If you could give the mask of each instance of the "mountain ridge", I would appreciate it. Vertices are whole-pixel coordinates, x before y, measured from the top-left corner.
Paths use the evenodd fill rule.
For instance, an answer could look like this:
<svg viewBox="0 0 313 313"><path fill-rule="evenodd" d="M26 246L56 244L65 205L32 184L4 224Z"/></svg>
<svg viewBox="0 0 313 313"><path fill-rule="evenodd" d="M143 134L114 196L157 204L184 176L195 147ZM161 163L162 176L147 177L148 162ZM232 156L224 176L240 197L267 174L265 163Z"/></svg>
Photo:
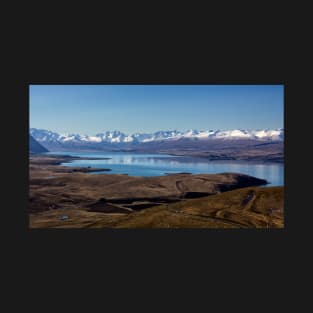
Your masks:
<svg viewBox="0 0 313 313"><path fill-rule="evenodd" d="M189 130L185 131L169 130L163 130L152 133L142 133L126 134L118 130L102 132L92 136L70 133L72 134L61 134L49 130L33 128L30 128L30 135L40 143L52 143L56 144L73 143L107 143L111 144L116 143L134 143L132 144L140 143L144 143L160 141L167 141L183 139L199 140L208 139L214 140L219 139L226 140L230 139L234 140L239 139L243 139L265 141L284 141L284 129L242 130L244 129L224 130L226 131L218 130Z"/></svg>
<svg viewBox="0 0 313 313"><path fill-rule="evenodd" d="M32 153L37 153L48 152L48 149L47 149L43 146L30 135L29 138L29 151Z"/></svg>

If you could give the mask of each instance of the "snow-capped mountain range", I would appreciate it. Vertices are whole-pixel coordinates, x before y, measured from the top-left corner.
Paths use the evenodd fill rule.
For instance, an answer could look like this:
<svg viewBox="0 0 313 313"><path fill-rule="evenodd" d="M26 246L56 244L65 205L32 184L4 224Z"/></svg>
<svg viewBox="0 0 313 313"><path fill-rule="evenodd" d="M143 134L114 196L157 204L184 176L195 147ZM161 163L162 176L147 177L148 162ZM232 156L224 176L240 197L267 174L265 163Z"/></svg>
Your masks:
<svg viewBox="0 0 313 313"><path fill-rule="evenodd" d="M196 140L205 139L221 139L225 140L230 139L247 139L267 141L280 141L284 140L284 129L279 129L271 130L267 129L259 130L243 130L239 129L222 131L223 130L204 130L200 131L196 130L179 131L175 130L171 131L158 131L154 133L144 133L126 134L116 130L99 133L93 136L76 134L60 134L47 130L42 129L30 128L30 135L34 137L38 142L50 144L57 143L61 144L72 143L81 143L79 144L88 143L108 143L112 144L117 143L142 143L158 141L165 141L183 139L192 139Z"/></svg>

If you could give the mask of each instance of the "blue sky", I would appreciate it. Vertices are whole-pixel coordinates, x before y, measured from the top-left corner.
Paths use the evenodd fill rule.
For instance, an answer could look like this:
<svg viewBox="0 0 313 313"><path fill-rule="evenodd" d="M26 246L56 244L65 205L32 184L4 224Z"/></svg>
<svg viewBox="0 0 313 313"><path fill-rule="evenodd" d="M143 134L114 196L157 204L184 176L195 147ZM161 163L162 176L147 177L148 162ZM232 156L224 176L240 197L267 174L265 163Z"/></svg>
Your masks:
<svg viewBox="0 0 313 313"><path fill-rule="evenodd" d="M62 133L77 133L91 135L108 130L119 130L126 133L145 132L153 132L159 130L181 130L196 129L200 130L217 129L223 130L232 129L248 129L283 128L284 92L283 85L30 85L30 127L46 129Z"/></svg>

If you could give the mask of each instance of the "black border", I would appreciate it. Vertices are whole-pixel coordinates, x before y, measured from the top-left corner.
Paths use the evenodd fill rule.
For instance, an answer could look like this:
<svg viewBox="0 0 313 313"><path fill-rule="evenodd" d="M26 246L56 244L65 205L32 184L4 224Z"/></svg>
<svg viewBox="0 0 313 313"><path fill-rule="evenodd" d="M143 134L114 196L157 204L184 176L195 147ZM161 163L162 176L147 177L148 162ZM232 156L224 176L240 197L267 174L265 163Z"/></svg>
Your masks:
<svg viewBox="0 0 313 313"><path fill-rule="evenodd" d="M309 111L312 98L310 32L311 10L304 5L267 3L223 4L220 8L212 2L206 7L181 4L174 9L157 3L136 8L134 3L127 7L119 4L118 10L111 9L106 2L104 7L76 3L70 7L44 4L33 7L27 2L11 9L8 4L4 8L3 76L4 80L2 111L2 178L1 227L4 243L1 247L4 275L4 302L9 299L8 306L34 310L59 312L80 309L90 312L96 306L102 310L110 307L114 309L154 311L161 312L165 310L210 311L216 307L218 311L244 311L271 312L289 309L299 311L309 303L309 290L305 283L312 271L312 258L309 253L311 240L312 182L310 171L311 157L310 153L312 116ZM278 231L203 232L199 231L163 232L133 230L129 232L102 232L26 231L23 208L28 198L28 110L25 86L29 83L43 84L88 83L156 83L263 84L276 83L285 85L285 206L286 228Z"/></svg>
<svg viewBox="0 0 313 313"><path fill-rule="evenodd" d="M135 301L138 306L148 300L145 309L159 307L159 312L169 307L164 301L174 302L173 310L180 306L193 310L201 305L210 309L213 301L218 298L217 308L229 304L230 310L263 308L262 312L294 303L297 309L304 303L303 280L311 271L308 254L310 247L311 179L308 166L311 162L309 151L310 139L301 136L310 130L312 115L305 112L311 98L311 85L304 75L309 63L305 59L305 51L300 41L292 42L291 34L301 37L302 33L290 28L279 19L279 33L269 29L267 15L262 16L258 30L241 36L252 20L239 29L235 27L240 18L234 13L237 19L222 32L213 27L206 28L202 38L194 32L188 32L191 36L172 33L172 40L165 41L145 36L139 40L116 36L120 44L113 43L105 37L113 28L106 28L98 37L86 32L68 33L62 38L63 28L57 35L50 31L39 35L36 28L41 28L41 22L29 31L26 27L31 19L27 15L27 21L18 29L22 31L22 37L11 36L17 43L8 59L9 70L4 74L9 86L3 91L7 94L3 103L3 123L5 127L5 150L2 168L6 178L3 188L2 228L5 240L3 258L8 261L3 268L10 275L5 288L13 294L9 305L24 304L35 308L38 303L45 309L53 307L57 311L67 308L79 307L89 309L96 302L103 309L113 299L115 307L122 302L127 310ZM28 230L23 209L28 199L28 98L25 86L29 84L124 83L135 83L276 84L285 84L285 212L286 222L284 230L242 230L235 232L223 230L219 231L196 230L124 230L100 231ZM281 9L275 12L280 17L289 15L282 13ZM58 27L54 17L51 26ZM271 11L270 7L264 6L267 12Z"/></svg>

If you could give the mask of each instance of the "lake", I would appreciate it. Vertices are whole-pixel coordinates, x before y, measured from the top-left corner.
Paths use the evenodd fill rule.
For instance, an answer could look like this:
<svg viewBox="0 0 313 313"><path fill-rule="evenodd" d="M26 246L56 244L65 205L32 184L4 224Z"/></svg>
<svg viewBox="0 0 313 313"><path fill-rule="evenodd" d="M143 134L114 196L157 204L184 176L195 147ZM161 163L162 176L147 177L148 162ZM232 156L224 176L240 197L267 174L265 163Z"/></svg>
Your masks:
<svg viewBox="0 0 313 313"><path fill-rule="evenodd" d="M108 160L77 160L67 163L62 163L63 166L73 166L97 168L111 168L110 172L99 172L91 174L127 174L131 176L159 176L169 174L185 172L196 174L211 174L229 172L240 173L250 175L259 178L265 179L271 183L266 186L284 186L284 164L278 163L256 163L230 160L224 161L207 161L201 158L181 157L173 156L162 154L141 154L122 152L50 152L45 154L68 155L82 157L100 157L112 158Z"/></svg>

